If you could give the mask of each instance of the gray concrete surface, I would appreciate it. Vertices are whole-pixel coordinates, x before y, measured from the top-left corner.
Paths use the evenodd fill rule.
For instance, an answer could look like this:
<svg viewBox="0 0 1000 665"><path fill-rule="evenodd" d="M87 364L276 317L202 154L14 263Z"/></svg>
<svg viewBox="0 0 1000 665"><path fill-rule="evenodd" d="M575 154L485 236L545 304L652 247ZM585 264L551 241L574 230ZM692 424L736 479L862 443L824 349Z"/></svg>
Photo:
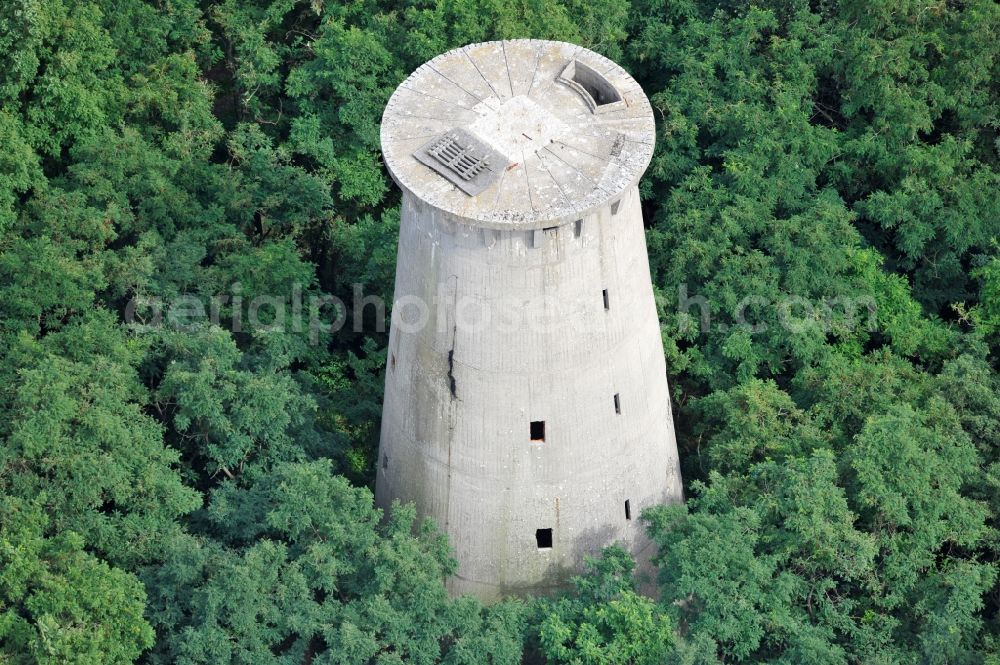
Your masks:
<svg viewBox="0 0 1000 665"><path fill-rule="evenodd" d="M376 502L387 510L395 499L415 502L420 515L432 517L450 538L460 569L447 583L453 593L472 593L483 599L552 591L581 569L583 557L616 540L624 543L646 566L651 552L638 515L651 504L681 501L681 484L659 325L653 298L637 184L652 154L654 127L650 105L634 80L616 64L588 50L558 42L519 40L474 45L443 54L418 69L392 96L383 118L382 139L386 163L404 194L376 489ZM454 184L459 172L445 175L413 156L435 138L458 128L475 138L461 157L477 178L496 167L489 185L464 188ZM506 164L477 165L477 158L488 153L504 155ZM540 548L535 534L551 528L552 547ZM531 422L544 422L544 440L532 440Z"/></svg>

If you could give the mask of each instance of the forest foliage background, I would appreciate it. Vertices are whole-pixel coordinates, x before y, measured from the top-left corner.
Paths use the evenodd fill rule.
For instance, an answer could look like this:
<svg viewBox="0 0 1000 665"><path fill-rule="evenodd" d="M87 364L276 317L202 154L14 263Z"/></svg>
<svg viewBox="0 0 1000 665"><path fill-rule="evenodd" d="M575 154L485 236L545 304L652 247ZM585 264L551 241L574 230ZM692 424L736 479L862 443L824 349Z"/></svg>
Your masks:
<svg viewBox="0 0 1000 665"><path fill-rule="evenodd" d="M1000 328L999 9L992 0L670 0L349 0L13 0L0 10L0 663L344 663L1000 663L997 520L1000 515L1000 389L996 368ZM369 320L318 340L283 320L268 330L234 331L232 300L222 308L222 325L130 325L129 303L233 293L352 297L354 287L391 299L400 201L380 161L377 126L388 95L408 73L435 54L473 41L527 36L575 41L619 61L645 86L657 116L657 152L641 187L689 501L645 514L660 549L657 602L635 593L627 554L612 546L565 597L482 607L469 598L448 599L441 580L454 568L445 540L403 507L382 525L370 494L387 337ZM853 298L874 302L874 326L825 315L818 304ZM773 304L789 298L816 304L816 316L783 326ZM706 299L713 323L703 332L698 309L677 310L680 286ZM750 295L756 333L726 318Z"/></svg>

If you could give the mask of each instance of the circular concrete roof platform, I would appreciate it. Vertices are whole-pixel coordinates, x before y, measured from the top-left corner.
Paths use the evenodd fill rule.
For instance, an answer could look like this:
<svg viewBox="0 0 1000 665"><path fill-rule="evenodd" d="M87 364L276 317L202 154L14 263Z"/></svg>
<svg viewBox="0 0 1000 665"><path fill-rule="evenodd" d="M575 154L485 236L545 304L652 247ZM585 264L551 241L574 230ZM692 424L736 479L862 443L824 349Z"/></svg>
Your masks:
<svg viewBox="0 0 1000 665"><path fill-rule="evenodd" d="M651 159L656 136L651 106L637 82L618 64L586 48L562 42L538 40L510 40L474 44L444 53L421 66L396 89L386 107L381 124L381 143L386 164L399 186L427 203L482 227L501 229L533 229L561 224L578 218L613 201L638 181Z"/></svg>

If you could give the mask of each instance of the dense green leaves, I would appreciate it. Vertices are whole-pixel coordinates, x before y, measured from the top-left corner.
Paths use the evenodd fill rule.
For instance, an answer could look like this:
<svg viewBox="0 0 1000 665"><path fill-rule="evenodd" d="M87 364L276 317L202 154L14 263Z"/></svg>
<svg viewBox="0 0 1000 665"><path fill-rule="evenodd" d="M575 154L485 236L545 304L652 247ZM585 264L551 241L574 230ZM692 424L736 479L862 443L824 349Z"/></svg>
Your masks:
<svg viewBox="0 0 1000 665"><path fill-rule="evenodd" d="M556 601L539 627L539 639L546 662L578 665L653 665L664 662L670 653L674 640L671 622L650 599L637 593L631 578L633 564L627 552L618 546L612 546L604 550L599 560L588 559L586 575L575 580L576 596Z"/></svg>
<svg viewBox="0 0 1000 665"><path fill-rule="evenodd" d="M21 665L53 665L67 663L120 665L134 662L141 652L153 645L153 630L143 618L145 597L142 586L133 575L113 568L84 550L84 539L72 531L65 531L53 537L46 537L47 521L39 504L6 497L0 503L0 654L5 662Z"/></svg>
<svg viewBox="0 0 1000 665"><path fill-rule="evenodd" d="M999 134L1000 10L994 2L607 0L225 1L25 0L0 7L0 528L0 662L23 663L635 663L1000 663L996 536L1000 512L1000 380L995 373L1000 326ZM620 61L639 79L655 107L658 148L641 187L689 501L645 515L658 548L659 598L639 594L624 550L609 547L564 598L481 607L470 599L448 599L442 580L455 568L446 542L406 506L384 521L364 487L373 477L390 311L352 305L364 295L391 299L399 218L398 196L382 166L377 137L382 108L395 86L422 62L456 45L504 37L553 38L580 43Z"/></svg>
<svg viewBox="0 0 1000 665"><path fill-rule="evenodd" d="M438 662L444 655L443 645L454 640L461 653L448 657L449 663L475 662L496 650L499 662L512 663L521 650L502 627L498 637L490 638L497 628L483 627L474 620L480 609L471 601L450 602L441 580L455 569L446 543L431 524L415 525L413 508L398 506L388 521L380 525L381 512L372 507L372 494L333 474L329 463L276 464L271 474L243 490L230 481L214 492L206 514L214 539L185 539L145 580L157 593L151 600L159 626L166 636L153 652L152 663L300 663L305 658L324 663Z"/></svg>
<svg viewBox="0 0 1000 665"><path fill-rule="evenodd" d="M20 366L19 372L4 372L5 400L3 411L0 487L5 495L36 501L46 511L49 534L73 530L86 538L87 545L114 563L132 564L155 559L178 530L175 520L201 503L197 493L184 486L176 473L177 451L164 445L161 425L142 410L148 399L134 366L143 349L106 315L94 315L36 342L23 335L9 348L6 360Z"/></svg>

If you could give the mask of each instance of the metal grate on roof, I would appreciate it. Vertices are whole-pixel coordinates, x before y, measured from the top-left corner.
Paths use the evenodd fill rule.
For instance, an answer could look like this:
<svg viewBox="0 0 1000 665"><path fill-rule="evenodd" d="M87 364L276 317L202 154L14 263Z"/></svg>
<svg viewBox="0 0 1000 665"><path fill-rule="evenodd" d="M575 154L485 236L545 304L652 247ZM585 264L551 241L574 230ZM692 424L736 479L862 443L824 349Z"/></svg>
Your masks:
<svg viewBox="0 0 1000 665"><path fill-rule="evenodd" d="M453 134L446 134L426 150L428 153L450 168L460 177L465 180L470 180L489 165L489 160L486 154L476 156L472 151L471 146L462 147Z"/></svg>
<svg viewBox="0 0 1000 665"><path fill-rule="evenodd" d="M493 184L499 177L508 162L506 157L462 128L454 128L426 143L413 153L415 158L450 181L470 196L474 196Z"/></svg>

